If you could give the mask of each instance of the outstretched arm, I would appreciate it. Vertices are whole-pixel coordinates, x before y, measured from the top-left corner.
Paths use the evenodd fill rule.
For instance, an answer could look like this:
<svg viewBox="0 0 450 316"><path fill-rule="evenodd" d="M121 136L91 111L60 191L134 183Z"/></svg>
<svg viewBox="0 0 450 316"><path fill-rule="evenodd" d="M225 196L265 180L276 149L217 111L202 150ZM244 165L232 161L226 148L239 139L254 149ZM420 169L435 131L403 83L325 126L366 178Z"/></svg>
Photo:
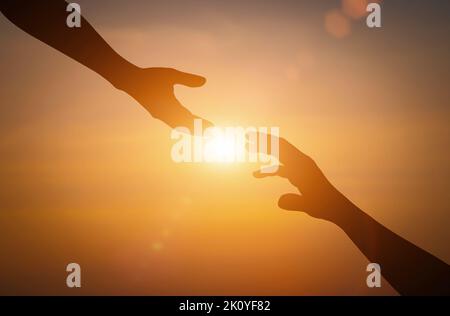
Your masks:
<svg viewBox="0 0 450 316"><path fill-rule="evenodd" d="M450 266L434 256L391 231L352 204L349 204L346 208L342 210L343 215L334 222L343 229L353 242L368 259L370 262L379 263L382 269L382 274L399 293L405 295L450 295Z"/></svg>
<svg viewBox="0 0 450 316"><path fill-rule="evenodd" d="M276 175L286 178L297 188L301 194L288 194L281 196L278 203L281 208L288 210L303 211L314 217L330 221L342 228L369 261L380 264L382 274L395 289L402 295L450 295L450 266L444 262L399 236L382 225L361 210L337 190L326 178L314 161L285 140L280 138L279 141L281 166L275 174L262 173L258 170L254 175L259 178Z"/></svg>
<svg viewBox="0 0 450 316"><path fill-rule="evenodd" d="M195 87L205 84L205 78L168 68L150 68L142 69L129 62L112 49L109 45L83 17L80 27L69 28L65 22L69 13L66 9L68 3L63 0L48 1L2 0L0 4L0 10L10 21L29 34L77 61L99 74L107 80L117 88L126 92L136 99L142 105L155 117L173 127L180 126L190 127L196 117L180 104L174 95L173 86L179 84Z"/></svg>

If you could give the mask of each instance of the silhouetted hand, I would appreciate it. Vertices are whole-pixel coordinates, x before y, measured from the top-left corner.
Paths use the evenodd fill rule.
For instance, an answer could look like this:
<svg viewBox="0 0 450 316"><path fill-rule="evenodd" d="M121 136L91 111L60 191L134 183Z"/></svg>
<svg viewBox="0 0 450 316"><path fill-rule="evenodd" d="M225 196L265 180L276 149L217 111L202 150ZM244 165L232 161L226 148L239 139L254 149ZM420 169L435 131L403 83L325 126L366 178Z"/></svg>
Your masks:
<svg viewBox="0 0 450 316"><path fill-rule="evenodd" d="M314 217L324 219L335 223L344 231L370 262L378 263L382 268L381 273L398 292L403 295L450 295L450 266L438 258L399 236L382 225L360 209L338 191L327 179L312 159L304 154L284 139L279 138L279 159L282 164L276 173L270 174L257 171L253 174L258 178L276 175L286 178L297 187L301 194L286 194L280 197L278 204L283 209L290 210L303 211Z"/></svg>
<svg viewBox="0 0 450 316"><path fill-rule="evenodd" d="M283 138L279 138L279 159L282 164L276 173L263 173L259 171L254 172L254 177L261 178L272 176L279 176L287 179L298 189L301 194L286 194L281 196L278 202L279 207L288 210L303 211L314 217L328 220L334 222L345 212L345 207L349 202L328 180L313 160L308 156L303 153Z"/></svg>
<svg viewBox="0 0 450 316"><path fill-rule="evenodd" d="M152 116L166 123L173 128L181 126L192 128L194 120L199 117L194 115L177 100L174 93L174 85L179 84L191 87L201 87L206 81L205 77L179 71L171 68L136 68L125 77L121 79L122 83L116 86L130 95L149 111ZM208 121L204 121L204 125L211 125Z"/></svg>
<svg viewBox="0 0 450 316"><path fill-rule="evenodd" d="M77 61L100 75L110 82L117 88L123 90L132 96L156 118L161 120L172 127L182 126L192 128L194 119L198 118L179 103L174 94L174 85L180 84L192 87L202 86L206 81L204 77L186 73L170 68L149 68L143 69L136 66L115 52L94 28L81 16L82 27L76 28L69 28L66 24L67 13L66 8L68 4L65 0L46 1L2 0L0 4L0 11L12 22L26 32ZM203 125L212 125L206 120Z"/></svg>

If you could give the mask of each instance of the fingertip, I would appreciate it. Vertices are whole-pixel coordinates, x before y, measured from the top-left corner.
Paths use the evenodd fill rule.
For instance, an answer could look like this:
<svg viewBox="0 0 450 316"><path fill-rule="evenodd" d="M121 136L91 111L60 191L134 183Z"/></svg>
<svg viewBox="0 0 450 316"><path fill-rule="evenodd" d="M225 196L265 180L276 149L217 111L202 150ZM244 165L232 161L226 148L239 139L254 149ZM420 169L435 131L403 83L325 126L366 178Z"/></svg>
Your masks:
<svg viewBox="0 0 450 316"><path fill-rule="evenodd" d="M190 86L191 87L198 87L202 86L206 83L207 79L204 77L199 75L195 75L191 74L190 77L189 81L186 85Z"/></svg>
<svg viewBox="0 0 450 316"><path fill-rule="evenodd" d="M183 72L177 70L176 81L176 83L182 84L191 87L198 87L203 86L206 82L207 79L204 77L199 75Z"/></svg>
<svg viewBox="0 0 450 316"><path fill-rule="evenodd" d="M284 195L282 196L278 199L278 204L277 202L278 207L282 208L284 209L286 204L285 200L285 196Z"/></svg>
<svg viewBox="0 0 450 316"><path fill-rule="evenodd" d="M197 76L198 78L198 86L204 86L202 85L206 84L207 81L206 77L201 76Z"/></svg>
<svg viewBox="0 0 450 316"><path fill-rule="evenodd" d="M283 209L288 210L294 210L298 208L296 207L298 203L301 198L299 195L295 194L285 194L280 197L278 201L278 206Z"/></svg>

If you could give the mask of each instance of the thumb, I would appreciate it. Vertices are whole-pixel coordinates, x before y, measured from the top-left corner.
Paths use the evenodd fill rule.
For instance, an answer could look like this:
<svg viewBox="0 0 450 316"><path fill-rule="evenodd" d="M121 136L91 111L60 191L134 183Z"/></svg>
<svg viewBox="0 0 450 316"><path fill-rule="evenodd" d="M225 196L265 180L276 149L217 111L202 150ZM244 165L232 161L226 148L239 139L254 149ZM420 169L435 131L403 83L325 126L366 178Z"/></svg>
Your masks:
<svg viewBox="0 0 450 316"><path fill-rule="evenodd" d="M280 197L278 202L278 206L283 209L287 210L304 211L306 210L306 205L304 197L300 195L296 194L285 194Z"/></svg>
<svg viewBox="0 0 450 316"><path fill-rule="evenodd" d="M207 79L201 76L184 72L176 70L174 70L173 77L174 84L182 84L191 87L198 87L204 85Z"/></svg>

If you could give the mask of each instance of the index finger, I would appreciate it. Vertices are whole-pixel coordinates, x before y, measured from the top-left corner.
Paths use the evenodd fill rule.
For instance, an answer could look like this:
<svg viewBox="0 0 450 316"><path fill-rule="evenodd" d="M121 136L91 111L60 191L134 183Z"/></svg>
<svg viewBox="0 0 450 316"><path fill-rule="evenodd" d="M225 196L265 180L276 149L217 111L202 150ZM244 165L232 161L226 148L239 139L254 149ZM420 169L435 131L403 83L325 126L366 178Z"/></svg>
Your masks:
<svg viewBox="0 0 450 316"><path fill-rule="evenodd" d="M280 162L287 166L309 159L309 157L298 149L284 138L273 135L260 132L251 132L247 134L247 138L250 143L256 142L256 151L265 154L272 153L273 142L279 146L279 157L277 157ZM264 136L267 146L263 152L259 145L261 140L264 140ZM271 141L267 142L268 137Z"/></svg>

